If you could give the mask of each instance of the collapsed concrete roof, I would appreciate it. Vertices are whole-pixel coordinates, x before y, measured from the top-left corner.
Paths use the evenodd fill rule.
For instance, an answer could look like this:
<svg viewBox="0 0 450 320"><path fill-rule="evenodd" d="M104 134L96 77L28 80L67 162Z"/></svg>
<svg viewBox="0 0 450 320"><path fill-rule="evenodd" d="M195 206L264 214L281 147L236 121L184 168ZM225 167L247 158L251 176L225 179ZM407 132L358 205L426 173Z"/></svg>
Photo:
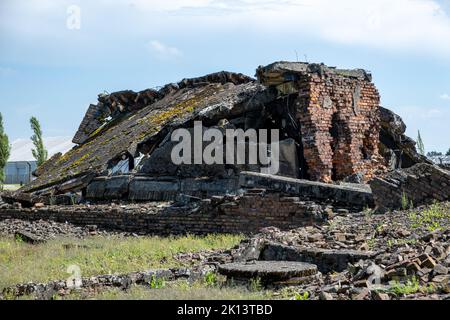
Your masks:
<svg viewBox="0 0 450 320"><path fill-rule="evenodd" d="M323 64L281 61L279 62L275 62L266 66L260 66L257 70L257 75L259 80L267 85L276 85L284 82L288 82L298 80L298 75L301 74L313 73L321 75L336 75L363 80L371 82L372 78L371 74L367 71L363 69L338 69L334 67L330 67Z"/></svg>
<svg viewBox="0 0 450 320"><path fill-rule="evenodd" d="M108 169L108 165L116 158L124 153L128 153L135 157L139 152L148 153L150 148L165 137L168 131L167 127L169 124L173 127L181 126L195 118L217 121L224 117L232 116L235 107L241 107L249 111L259 105L258 99L253 99L251 104L243 106L242 103L259 93L264 93L265 88L250 78L239 74L222 72L200 78L183 80L177 85L170 84L158 91L157 97L147 106L132 108L128 107L119 111L115 110L109 114L114 116L108 121L100 122L105 113L97 112L95 117L92 113L93 104L89 109L75 137L73 142L82 142L64 155L58 154L50 160L37 172L37 178L21 190L27 192L43 189L74 178L93 173L97 175ZM115 101L120 100L125 104L124 91L107 96L100 96L97 109L111 110L109 106L104 101L111 100ZM140 101L141 93L126 92L135 99L128 97L129 105L135 106L135 101ZM91 129L81 133L86 127ZM87 138L80 137L88 134Z"/></svg>
<svg viewBox="0 0 450 320"><path fill-rule="evenodd" d="M417 154L413 141L404 135L405 125L397 115L379 106L379 96L368 72L361 69L346 70L329 67L322 64L312 64L297 62L278 62L257 69L258 81L242 74L227 72L220 72L167 85L158 90L148 89L140 92L124 91L99 95L97 104L90 105L73 141L77 145L67 153L55 155L35 172L37 178L22 188L19 192L40 195L54 195L82 191L99 200L107 193L109 199L127 195L132 184L129 175L133 176L140 194L136 199L141 200L159 190L165 182L210 177L227 185L239 187L238 178L240 172L256 170L247 166L228 167L224 166L212 169L204 167L172 168L168 162L169 145L166 137L176 128L190 128L195 120L203 120L203 126L221 128L228 126L235 128L276 128L281 131L283 148L281 162L285 164L281 175L296 179L305 179L326 182L342 180L359 183L387 170L410 166L427 160ZM130 159L129 174L125 177L111 180L113 168L124 159ZM110 185L114 181L113 188L106 192L106 184ZM226 193L226 187L216 189Z"/></svg>

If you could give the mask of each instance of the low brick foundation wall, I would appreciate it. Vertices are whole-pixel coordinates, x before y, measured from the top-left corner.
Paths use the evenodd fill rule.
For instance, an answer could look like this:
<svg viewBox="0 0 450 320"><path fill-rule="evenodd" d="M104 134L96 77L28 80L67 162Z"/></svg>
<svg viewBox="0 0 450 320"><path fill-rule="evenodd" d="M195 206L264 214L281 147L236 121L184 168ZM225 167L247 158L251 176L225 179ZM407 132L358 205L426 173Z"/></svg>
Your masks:
<svg viewBox="0 0 450 320"><path fill-rule="evenodd" d="M381 177L374 178L370 183L377 208L381 213L390 209L401 209L403 205L409 207L411 203L415 206L430 204L434 201L450 201L450 172L437 166L424 163L420 163L406 169L392 171Z"/></svg>
<svg viewBox="0 0 450 320"><path fill-rule="evenodd" d="M274 226L284 230L319 223L325 220L323 209L318 205L311 202L300 201L294 197L280 197L276 194L265 195L261 194L248 194L241 197L225 198L218 197L205 201L200 202L194 206L179 207L169 206L162 207L161 203L118 205L101 205L89 206L85 205L65 206L50 206L37 209L16 209L10 208L0 209L0 219L51 220L59 222L67 222L79 225L96 225L100 228L119 230L130 232L162 235L187 233L196 234L219 233L254 233L265 227Z"/></svg>

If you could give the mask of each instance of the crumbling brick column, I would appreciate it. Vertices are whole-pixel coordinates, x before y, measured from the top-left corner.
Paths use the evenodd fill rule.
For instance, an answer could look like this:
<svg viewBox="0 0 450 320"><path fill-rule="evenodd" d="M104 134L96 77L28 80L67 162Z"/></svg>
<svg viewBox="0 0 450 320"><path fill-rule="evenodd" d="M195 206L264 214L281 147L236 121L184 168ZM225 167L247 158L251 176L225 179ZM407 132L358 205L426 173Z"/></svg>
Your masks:
<svg viewBox="0 0 450 320"><path fill-rule="evenodd" d="M333 113L333 106L328 104L324 107L322 94L324 87L318 76L311 76L301 81L308 81L308 89L307 100L303 99L303 103L299 102L297 108L297 118L301 125L301 130L304 154L309 169L308 173L312 179L327 182L331 182L332 170L333 166L332 161L333 153L331 147L332 138L329 132L331 125L331 120Z"/></svg>
<svg viewBox="0 0 450 320"><path fill-rule="evenodd" d="M359 172L368 180L371 176L378 158L379 114L378 116L379 100L378 92L373 84L367 80L335 74L326 73L311 73L300 79L298 85L302 88L308 88L307 94L299 95L297 102L297 118L300 124L305 159L308 165L310 178L317 181L329 182L336 180L341 180L348 176Z"/></svg>

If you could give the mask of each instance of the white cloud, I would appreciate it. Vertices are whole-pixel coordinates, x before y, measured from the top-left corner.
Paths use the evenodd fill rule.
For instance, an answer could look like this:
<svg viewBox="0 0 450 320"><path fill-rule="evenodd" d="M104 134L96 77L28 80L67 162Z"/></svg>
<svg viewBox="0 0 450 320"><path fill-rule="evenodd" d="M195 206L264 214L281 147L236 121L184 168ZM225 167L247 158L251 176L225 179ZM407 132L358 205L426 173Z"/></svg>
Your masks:
<svg viewBox="0 0 450 320"><path fill-rule="evenodd" d="M31 140L29 139L15 139L11 144L11 155L8 161L34 161L31 150L35 148ZM72 138L70 137L59 136L55 137L43 137L45 147L48 152L50 157L59 152L64 153L70 150L75 145L71 142Z"/></svg>
<svg viewBox="0 0 450 320"><path fill-rule="evenodd" d="M174 11L189 8L203 8L208 7L212 5L214 1L212 0L150 0L152 1L144 0L130 0L132 1L125 0L124 2L129 4L131 6L137 7L138 9L150 11ZM120 1L115 0L113 1L106 1L112 4Z"/></svg>
<svg viewBox="0 0 450 320"><path fill-rule="evenodd" d="M436 1L428 0L363 0L304 0L302 1L291 1L278 4L273 1L264 1L264 6L255 1L242 1L243 5L240 12L243 21L250 25L254 24L265 30L288 33L304 33L337 43L375 47L386 49L398 49L424 51L428 53L437 53L443 55L450 53L450 36L450 18Z"/></svg>
<svg viewBox="0 0 450 320"><path fill-rule="evenodd" d="M103 33L105 26L105 18L121 19L118 29L112 25L108 25L108 30L116 33L131 34L149 34L149 32L168 33L179 32L181 27L201 33L213 32L216 30L249 30L294 36L305 35L336 43L373 47L392 50L412 51L445 57L450 56L450 19L446 9L436 0L297 0L158 0L103 0L95 1L79 0L77 4L82 10L86 26L95 37L96 31ZM45 35L53 40L57 32L64 33L65 8L72 2L68 0L55 1L43 0L3 0L2 14L0 14L0 29L9 34L19 32L28 37L32 34L39 36Z"/></svg>
<svg viewBox="0 0 450 320"><path fill-rule="evenodd" d="M169 46L159 41L155 40L152 40L148 45L149 50L154 54L157 58L165 60L167 59L178 58L182 56L182 52L177 48L175 47Z"/></svg>
<svg viewBox="0 0 450 320"><path fill-rule="evenodd" d="M450 95L446 93L440 95L440 99L446 100L450 100Z"/></svg>
<svg viewBox="0 0 450 320"><path fill-rule="evenodd" d="M436 151L446 152L450 146L447 131L448 133L448 124L450 121L450 109L442 106L428 108L416 106L405 106L397 107L393 106L392 110L400 115L407 126L406 134L415 140L419 129L425 145L426 152L435 150Z"/></svg>

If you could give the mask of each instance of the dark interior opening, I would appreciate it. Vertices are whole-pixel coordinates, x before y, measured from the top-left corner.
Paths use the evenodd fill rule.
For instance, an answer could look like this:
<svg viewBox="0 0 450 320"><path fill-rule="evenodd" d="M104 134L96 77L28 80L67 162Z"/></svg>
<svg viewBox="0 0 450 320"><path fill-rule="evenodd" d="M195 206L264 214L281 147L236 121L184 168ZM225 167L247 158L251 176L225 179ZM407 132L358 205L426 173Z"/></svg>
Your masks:
<svg viewBox="0 0 450 320"><path fill-rule="evenodd" d="M329 129L329 133L331 137L330 145L332 152L333 156L332 177L331 177L333 181L337 181L337 170L335 164L335 159L336 149L338 144L339 134L339 124L338 113L333 113L331 121L331 125Z"/></svg>
<svg viewBox="0 0 450 320"><path fill-rule="evenodd" d="M298 178L303 179L309 179L308 168L304 154L304 150L301 131L301 125L296 116L297 109L296 104L298 100L298 94L292 94L281 97L270 104L269 108L270 112L269 121L266 125L271 128L278 129L280 130L280 140L291 138L296 142L298 162Z"/></svg>
<svg viewBox="0 0 450 320"><path fill-rule="evenodd" d="M121 154L112 159L108 162L108 169L112 169L122 161L123 161L127 160L128 168L127 168L129 173L130 172L135 168L135 163L134 158L129 152L125 152Z"/></svg>

